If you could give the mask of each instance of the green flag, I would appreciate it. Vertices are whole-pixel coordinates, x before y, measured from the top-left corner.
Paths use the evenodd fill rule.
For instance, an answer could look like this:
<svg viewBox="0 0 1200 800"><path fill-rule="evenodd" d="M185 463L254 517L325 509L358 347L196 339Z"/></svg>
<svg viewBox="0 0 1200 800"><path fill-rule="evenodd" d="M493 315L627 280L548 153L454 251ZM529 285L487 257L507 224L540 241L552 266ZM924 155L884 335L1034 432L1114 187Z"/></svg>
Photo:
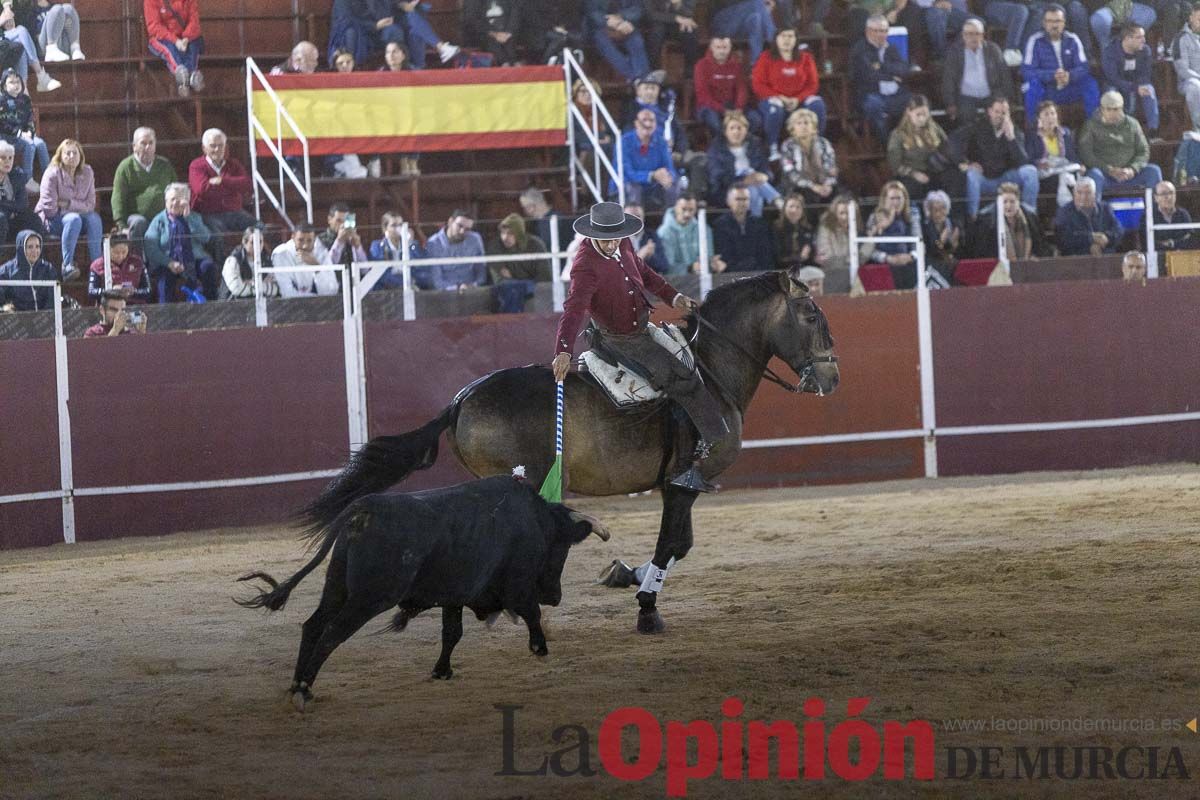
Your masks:
<svg viewBox="0 0 1200 800"><path fill-rule="evenodd" d="M563 425L563 382L556 382L556 423L555 456L554 462L543 483L540 490L540 496L549 502L562 503L562 465L563 443L562 431Z"/></svg>

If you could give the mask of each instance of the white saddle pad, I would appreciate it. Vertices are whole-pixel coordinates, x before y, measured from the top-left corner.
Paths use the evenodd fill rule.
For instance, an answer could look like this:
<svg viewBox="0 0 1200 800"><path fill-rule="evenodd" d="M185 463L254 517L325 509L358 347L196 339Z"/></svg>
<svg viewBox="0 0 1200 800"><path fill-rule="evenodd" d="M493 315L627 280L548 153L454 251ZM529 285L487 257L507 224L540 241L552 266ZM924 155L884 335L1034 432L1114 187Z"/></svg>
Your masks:
<svg viewBox="0 0 1200 800"><path fill-rule="evenodd" d="M646 380L624 365L613 366L589 350L584 352L579 359L581 366L591 373L618 407L627 407L658 399L663 396L662 392L652 387ZM666 324L661 327L650 325L649 330L656 343L673 353L690 369L694 368L694 359L690 346L676 325Z"/></svg>

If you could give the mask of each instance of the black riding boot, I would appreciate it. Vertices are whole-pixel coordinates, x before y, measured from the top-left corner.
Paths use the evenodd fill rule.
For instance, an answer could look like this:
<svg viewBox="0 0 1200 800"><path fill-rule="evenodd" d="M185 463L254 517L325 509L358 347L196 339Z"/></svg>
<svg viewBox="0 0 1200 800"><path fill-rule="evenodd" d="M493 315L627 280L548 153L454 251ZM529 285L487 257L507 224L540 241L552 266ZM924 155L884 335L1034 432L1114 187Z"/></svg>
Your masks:
<svg viewBox="0 0 1200 800"><path fill-rule="evenodd" d="M704 479L698 465L709 455L711 447L704 439L700 438L693 453L690 466L684 471L671 480L670 484L690 491L707 493L716 491L716 487Z"/></svg>

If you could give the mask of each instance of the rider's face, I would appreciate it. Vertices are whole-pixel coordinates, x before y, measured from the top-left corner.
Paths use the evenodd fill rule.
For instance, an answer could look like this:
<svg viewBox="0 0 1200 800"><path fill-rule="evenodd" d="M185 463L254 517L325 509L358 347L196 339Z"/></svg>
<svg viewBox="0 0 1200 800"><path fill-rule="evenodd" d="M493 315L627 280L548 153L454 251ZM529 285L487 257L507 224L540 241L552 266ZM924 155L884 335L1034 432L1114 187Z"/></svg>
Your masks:
<svg viewBox="0 0 1200 800"><path fill-rule="evenodd" d="M594 240L597 247L605 256L612 256L617 250L620 243L620 239L615 239L611 240Z"/></svg>

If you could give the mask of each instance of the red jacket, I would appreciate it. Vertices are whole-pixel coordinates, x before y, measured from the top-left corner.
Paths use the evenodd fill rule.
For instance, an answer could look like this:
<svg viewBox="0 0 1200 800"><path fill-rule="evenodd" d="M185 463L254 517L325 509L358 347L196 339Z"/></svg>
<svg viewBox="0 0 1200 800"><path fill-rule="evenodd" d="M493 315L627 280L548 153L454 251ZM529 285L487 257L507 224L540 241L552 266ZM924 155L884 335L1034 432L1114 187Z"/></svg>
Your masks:
<svg viewBox="0 0 1200 800"><path fill-rule="evenodd" d="M210 185L209 180L218 174L209 163L207 157L201 156L192 161L188 170L188 180L192 193L191 208L201 214L221 213L243 210L246 199L252 191L252 182L243 165L232 157L227 157L220 173L222 181L219 185Z"/></svg>
<svg viewBox="0 0 1200 800"><path fill-rule="evenodd" d="M173 40L183 38L194 40L201 36L198 0L144 0L144 14L150 39ZM176 16L183 20L184 24L180 24Z"/></svg>
<svg viewBox="0 0 1200 800"><path fill-rule="evenodd" d="M557 330L555 354L572 352L573 344L589 314L601 328L619 334L636 333L639 312L649 315L650 302L645 293L649 290L670 305L678 292L637 255L629 239L623 239L614 258L604 257L588 239L580 245L572 262L570 290L564 304L564 312Z"/></svg>
<svg viewBox="0 0 1200 800"><path fill-rule="evenodd" d="M752 74L752 85L754 93L760 101L772 96L786 96L795 98L801 101L819 92L819 82L815 60L807 49L797 49L791 62L773 57L769 50L763 52L754 66Z"/></svg>
<svg viewBox="0 0 1200 800"><path fill-rule="evenodd" d="M695 64L693 74L697 111L702 108L709 108L720 114L729 109L744 109L748 102L748 89L742 70L742 63L731 55L723 64L717 62L709 51L704 57Z"/></svg>

